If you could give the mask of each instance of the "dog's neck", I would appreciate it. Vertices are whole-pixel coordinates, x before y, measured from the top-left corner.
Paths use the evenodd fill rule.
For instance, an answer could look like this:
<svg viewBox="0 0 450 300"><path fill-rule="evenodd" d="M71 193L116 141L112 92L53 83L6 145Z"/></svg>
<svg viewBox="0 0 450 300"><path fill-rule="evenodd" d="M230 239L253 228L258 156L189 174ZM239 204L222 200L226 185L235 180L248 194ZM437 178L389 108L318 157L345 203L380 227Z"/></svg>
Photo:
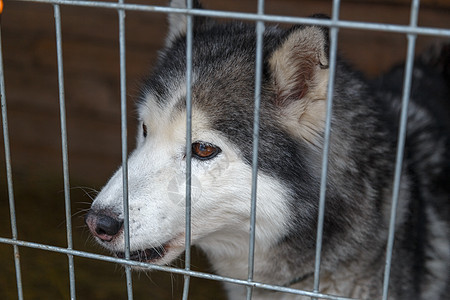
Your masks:
<svg viewBox="0 0 450 300"><path fill-rule="evenodd" d="M255 247L254 261L255 259L254 280L261 282L269 282L272 284L289 287L308 281L308 285L302 288L312 289L309 286L309 279L313 274L313 264L307 268L299 269L292 265L292 262L285 258L281 250L273 245L262 245L260 244ZM233 239L226 239L226 235L220 235L221 239L209 239L199 243L198 245L206 254L215 272L219 275L246 280L248 276L248 260L249 242L248 233L243 234L238 240L235 232Z"/></svg>
<svg viewBox="0 0 450 300"><path fill-rule="evenodd" d="M273 247L269 247L265 249L261 247L256 247L255 256L255 261L254 280L260 282L265 282L286 287L310 291L313 289L314 281L313 263L309 267L300 268L295 267L296 264L286 258ZM248 234L239 241L236 240L222 245L223 241L211 241L199 245L206 254L215 272L222 276L246 280L248 276ZM361 270L355 269L353 265L339 265L339 272L331 272L322 268L320 275L320 292L333 295L343 295L357 298L368 299L369 286L374 285L370 279L370 275L361 273ZM255 289L253 299L310 299L310 297L301 298L301 296L290 294L283 295L267 290ZM233 284L224 284L230 299L239 299L246 296L246 287ZM362 288L355 289L355 285ZM218 246L216 243L222 243Z"/></svg>

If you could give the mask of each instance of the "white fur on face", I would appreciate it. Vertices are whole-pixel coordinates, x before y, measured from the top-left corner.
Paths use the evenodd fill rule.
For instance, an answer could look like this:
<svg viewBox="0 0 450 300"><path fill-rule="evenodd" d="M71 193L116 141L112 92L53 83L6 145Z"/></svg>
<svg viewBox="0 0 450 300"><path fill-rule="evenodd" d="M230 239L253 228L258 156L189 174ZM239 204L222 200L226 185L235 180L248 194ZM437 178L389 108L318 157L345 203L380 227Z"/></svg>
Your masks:
<svg viewBox="0 0 450 300"><path fill-rule="evenodd" d="M141 106L140 118L147 127L147 138L143 137L140 128L137 149L129 156L128 165L130 235L131 251L142 250L168 244L166 255L155 263L162 264L169 263L184 251L185 225L185 175L186 166L185 151L186 119L185 112L173 109L174 105L166 105L164 110L149 98L145 106ZM201 141L213 144L222 149L220 154L209 160L192 159L192 219L192 244L197 244L213 257L237 257L236 263L245 268L247 261L251 195L251 167L244 162L237 146L233 144L221 133L211 130L206 116L200 111L194 109L192 117L192 141ZM265 175L260 172L258 180L256 243L257 249L268 248L275 243L282 233L286 232L288 213L284 186L278 181ZM99 209L113 210L122 216L123 206L122 183L122 169L119 169L100 193L93 204L93 208ZM124 244L122 236L104 246L113 251L123 251Z"/></svg>

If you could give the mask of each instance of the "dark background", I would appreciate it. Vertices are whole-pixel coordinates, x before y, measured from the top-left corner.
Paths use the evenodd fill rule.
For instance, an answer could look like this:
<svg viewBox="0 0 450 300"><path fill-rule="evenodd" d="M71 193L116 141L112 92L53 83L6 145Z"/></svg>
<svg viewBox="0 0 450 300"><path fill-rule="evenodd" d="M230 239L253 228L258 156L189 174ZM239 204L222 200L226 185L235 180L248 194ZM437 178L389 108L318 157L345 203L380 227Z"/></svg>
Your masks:
<svg viewBox="0 0 450 300"><path fill-rule="evenodd" d="M1 27L5 81L19 239L63 247L67 245L66 239L57 73L55 33L53 7L49 5L14 1L6 1L1 21ZM73 229L75 249L105 254L91 239L83 223L83 215L91 201L92 189L99 190L121 163L118 19L116 10L63 6L61 10L62 22L64 69ZM163 42L166 30L166 18L164 14L136 12L126 12L126 50L129 139L129 150L134 147L135 118L134 103L139 80L150 69ZM338 46L342 55L369 77L373 77L389 69L392 65L403 61L406 51L406 36L401 34L340 29ZM60 254L26 248L20 248L25 299L69 299L69 293L67 256ZM114 264L75 257L77 299L126 299L125 277L121 267ZM409 0L342 1L340 18L346 20L400 24L409 24ZM154 272L150 274L136 273L133 282L135 299L179 299L183 283L182 276ZM265 13L298 16L306 16L316 13L331 14L331 1L267 0ZM419 16L419 26L450 28L450 2L445 0L422 0ZM12 246L0 243L0 299L17 299ZM0 148L0 237L11 237L3 142ZM193 279L190 295L192 299L223 299L220 284L205 280ZM210 9L250 12L256 12L256 0L203 0L204 6ZM193 269L209 271L207 263L202 255L194 250ZM434 42L436 38L419 36L416 49L418 53ZM132 3L166 5L166 1L136 1Z"/></svg>

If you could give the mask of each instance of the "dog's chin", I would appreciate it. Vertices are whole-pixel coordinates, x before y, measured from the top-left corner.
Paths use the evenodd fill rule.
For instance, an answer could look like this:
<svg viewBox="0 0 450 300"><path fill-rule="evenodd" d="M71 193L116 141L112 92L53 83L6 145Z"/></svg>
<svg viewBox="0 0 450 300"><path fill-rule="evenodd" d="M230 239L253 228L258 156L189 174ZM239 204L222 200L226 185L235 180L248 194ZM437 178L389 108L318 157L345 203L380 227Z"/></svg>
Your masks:
<svg viewBox="0 0 450 300"><path fill-rule="evenodd" d="M156 263L164 258L167 252L166 245L161 245L163 246L139 250L130 252L130 260L136 261L139 262ZM119 258L125 258L125 252L115 252L115 255Z"/></svg>
<svg viewBox="0 0 450 300"><path fill-rule="evenodd" d="M178 236L163 244L157 247L152 247L130 251L130 260L138 262L146 263L150 263L160 265L170 264L175 258L182 254L185 249L184 246L184 235L178 235ZM119 258L124 259L125 257L125 252L121 251L113 251L114 255Z"/></svg>

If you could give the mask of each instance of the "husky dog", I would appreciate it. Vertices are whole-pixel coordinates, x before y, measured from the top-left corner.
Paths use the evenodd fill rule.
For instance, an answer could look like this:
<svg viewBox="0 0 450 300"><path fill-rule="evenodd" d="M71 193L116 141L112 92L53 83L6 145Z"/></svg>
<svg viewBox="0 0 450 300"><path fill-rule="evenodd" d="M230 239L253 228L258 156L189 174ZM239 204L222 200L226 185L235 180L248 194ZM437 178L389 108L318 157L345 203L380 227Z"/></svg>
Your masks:
<svg viewBox="0 0 450 300"><path fill-rule="evenodd" d="M138 105L139 121L137 144L128 161L130 243L132 260L168 265L185 250L185 198L186 142L192 145L192 244L203 249L217 274L243 279L247 277L249 238L256 37L254 25L237 22L221 23L205 17L194 17L192 69L192 140L186 141L186 17L181 14L169 15L170 28L166 43L150 76L145 79ZM269 26L264 31L263 66L261 97L254 280L262 282L312 291L316 240L316 235L329 68L328 30L319 26L295 26L289 29ZM392 73L372 85L338 58L334 91L320 282L320 292L362 299L379 299L381 295L390 215L401 96L395 86L383 88L384 82L400 77ZM438 97L448 102L448 90L437 95L421 90L417 100L411 95L405 153L395 228L396 232L389 288L389 299L443 299L448 293L450 244L448 220L449 212L449 132L445 124L448 112L440 119L433 114L439 110ZM119 257L124 257L122 173L120 168L96 197L86 218L86 223L98 242ZM305 299L295 295L256 289L253 299ZM243 299L246 290L242 286L226 284L229 299ZM171 2L172 7L186 7L183 0ZM439 85L439 78L432 82Z"/></svg>

